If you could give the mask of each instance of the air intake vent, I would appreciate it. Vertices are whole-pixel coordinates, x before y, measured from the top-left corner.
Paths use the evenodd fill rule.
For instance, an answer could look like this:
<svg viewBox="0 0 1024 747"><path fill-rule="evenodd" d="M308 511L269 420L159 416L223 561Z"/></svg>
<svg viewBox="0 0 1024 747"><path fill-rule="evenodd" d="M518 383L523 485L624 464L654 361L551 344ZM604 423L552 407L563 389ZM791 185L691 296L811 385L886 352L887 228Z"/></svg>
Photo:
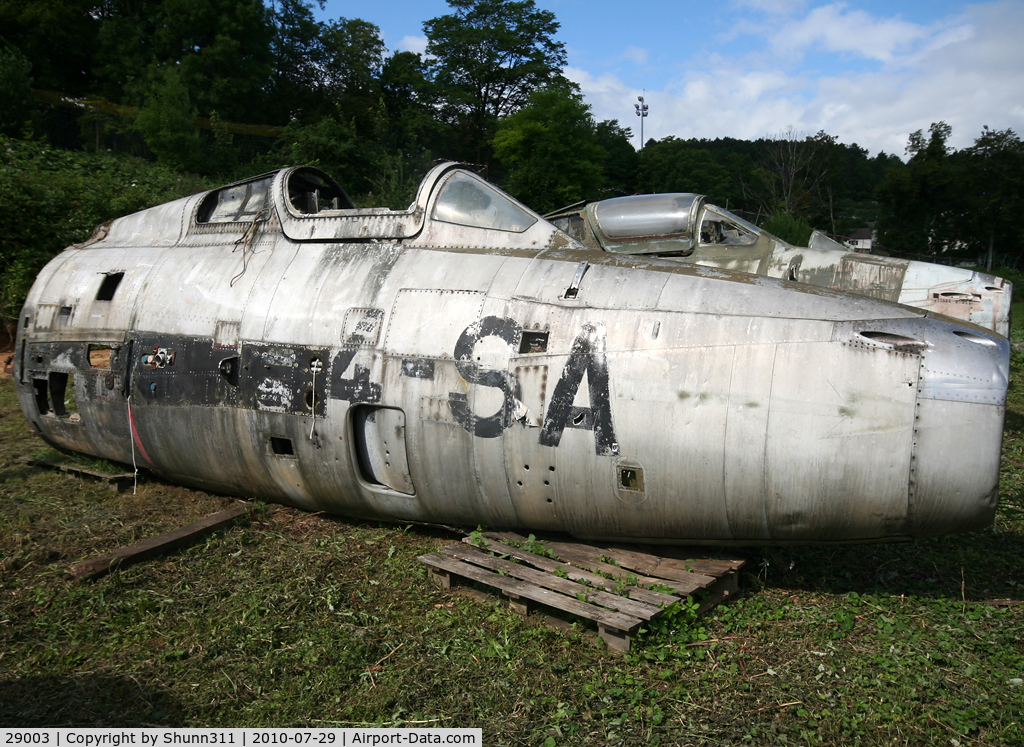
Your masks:
<svg viewBox="0 0 1024 747"><path fill-rule="evenodd" d="M954 334L961 338L977 344L983 345L989 347L997 347L998 343L994 339L965 330L953 330Z"/></svg>
<svg viewBox="0 0 1024 747"><path fill-rule="evenodd" d="M902 352L919 354L925 350L928 346L927 342L889 332L875 331L861 331L859 335L876 343L892 346L895 350Z"/></svg>

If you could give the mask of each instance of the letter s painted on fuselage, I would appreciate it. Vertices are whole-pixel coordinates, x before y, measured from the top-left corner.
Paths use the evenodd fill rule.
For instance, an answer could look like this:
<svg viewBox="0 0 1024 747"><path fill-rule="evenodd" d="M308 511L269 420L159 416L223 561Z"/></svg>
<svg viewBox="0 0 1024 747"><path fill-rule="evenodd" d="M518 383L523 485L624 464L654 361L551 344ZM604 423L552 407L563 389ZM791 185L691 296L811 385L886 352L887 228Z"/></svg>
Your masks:
<svg viewBox="0 0 1024 747"><path fill-rule="evenodd" d="M554 390L538 441L543 446L558 447L565 427L594 431L596 455L615 456L619 451L611 412L607 355L607 336L604 324L585 324L572 344L568 359ZM498 336L514 351L518 345L523 331L515 320L490 315L466 328L457 341L454 353L458 372L467 382L500 389L503 395L503 405L499 411L487 417L480 417L471 410L466 392L449 392L449 404L454 418L467 431L481 438L496 438L512 425L517 401L522 398L521 387L517 379L506 370L498 370L479 366L473 359L474 348L483 337ZM578 407L573 404L584 374L587 375L590 407Z"/></svg>
<svg viewBox="0 0 1024 747"><path fill-rule="evenodd" d="M466 328L459 337L454 350L456 369L466 382L501 389L503 396L503 406L494 414L488 417L480 417L471 410L466 392L449 392L449 404L454 418L467 431L481 438L493 438L498 436L511 425L516 400L523 396L518 382L508 371L496 370L480 366L472 359L476 344L485 337L497 336L514 349L521 335L521 326L512 319L493 316L487 316Z"/></svg>

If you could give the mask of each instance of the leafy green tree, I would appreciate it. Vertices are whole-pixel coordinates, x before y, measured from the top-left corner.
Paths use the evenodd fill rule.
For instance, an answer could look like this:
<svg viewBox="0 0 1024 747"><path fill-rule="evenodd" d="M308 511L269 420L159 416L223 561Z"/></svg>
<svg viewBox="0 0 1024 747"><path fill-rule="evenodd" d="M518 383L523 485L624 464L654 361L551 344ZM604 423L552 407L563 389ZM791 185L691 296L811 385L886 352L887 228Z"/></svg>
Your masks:
<svg viewBox="0 0 1024 747"><path fill-rule="evenodd" d="M102 15L102 6L93 0L0 0L0 46L14 47L32 63L35 82L40 88L74 96L85 95L93 85L93 69L94 50Z"/></svg>
<svg viewBox="0 0 1024 747"><path fill-rule="evenodd" d="M640 152L640 165L638 178L640 191L646 193L685 192L704 194L714 203L725 205L734 192L733 180L724 167L720 166L710 152L692 141L682 140L669 136L660 141L653 141Z"/></svg>
<svg viewBox="0 0 1024 747"><path fill-rule="evenodd" d="M314 165L325 170L338 180L350 194L369 189L363 178L370 164L364 160L367 154L361 146L352 123L338 113L327 116L312 124L307 125L296 121L289 125L283 138L284 146L282 152L283 161L291 165Z"/></svg>
<svg viewBox="0 0 1024 747"><path fill-rule="evenodd" d="M640 155L631 144L632 133L629 127L622 127L617 120L606 120L596 124L595 135L597 144L607 153L603 165L603 198L632 194L636 192Z"/></svg>
<svg viewBox="0 0 1024 747"><path fill-rule="evenodd" d="M278 34L271 14L261 0L113 0L99 12L101 27L98 35L96 55L97 84L102 93L114 102L141 105L152 96L152 86L163 86L162 71L169 66L176 67L181 80L190 93L192 104L204 115L216 109L227 121L268 123L268 97L274 77L274 42Z"/></svg>
<svg viewBox="0 0 1024 747"><path fill-rule="evenodd" d="M304 124L296 121L287 126L279 153L278 162L267 167L276 167L283 163L293 165L305 164L319 167L338 180L355 203L360 206L402 208L408 207L424 173L429 167L429 159L417 159L388 148L379 139L359 137L353 122L339 111L312 124Z"/></svg>
<svg viewBox="0 0 1024 747"><path fill-rule="evenodd" d="M306 121L322 114L324 98L324 70L325 54L323 42L324 24L315 20L311 4L301 0L272 0L269 9L273 33L271 45L273 70L268 107L272 113L267 122L285 123L297 118ZM323 8L323 0L318 3Z"/></svg>
<svg viewBox="0 0 1024 747"><path fill-rule="evenodd" d="M20 134L30 120L33 108L33 101L31 87L31 64L25 56L13 48L7 49L0 48L0 133L10 135Z"/></svg>
<svg viewBox="0 0 1024 747"><path fill-rule="evenodd" d="M151 76L150 65L155 61L153 37L160 22L161 0L110 0L100 6L92 67L95 78L89 93L113 102L135 105L140 105Z"/></svg>
<svg viewBox="0 0 1024 747"><path fill-rule="evenodd" d="M486 148L498 120L525 106L532 91L556 80L567 60L564 44L553 39L559 27L553 12L538 9L532 0L447 0L452 13L424 22L431 78L441 91L442 113L448 122L458 127L465 154L479 162L487 160Z"/></svg>
<svg viewBox="0 0 1024 747"><path fill-rule="evenodd" d="M1024 242L1024 230L1021 226L1020 216L1024 211L1024 144L1012 130L993 130L986 126L972 146L960 152L957 166L959 194L967 203L958 220L958 240L980 256L986 256L986 268L991 271L996 250L1004 257L1019 258Z"/></svg>
<svg viewBox="0 0 1024 747"><path fill-rule="evenodd" d="M411 52L398 52L386 60L382 68L380 81L382 98L388 119L388 146L411 155L428 151L441 155L452 152L449 141L451 129L437 118L437 89L427 77L427 67L420 54Z"/></svg>
<svg viewBox="0 0 1024 747"><path fill-rule="evenodd" d="M381 95L380 81L386 50L377 26L362 20L341 18L325 27L321 37L324 51L324 94L327 100L334 102L345 118L355 122L358 133L366 135L376 126L375 119L378 114Z"/></svg>
<svg viewBox="0 0 1024 747"><path fill-rule="evenodd" d="M806 221L784 212L776 212L769 216L762 226L766 231L794 246L807 246L809 242L813 229Z"/></svg>
<svg viewBox="0 0 1024 747"><path fill-rule="evenodd" d="M234 145L233 135L227 130L226 125L217 112L213 111L209 116L211 133L210 141L206 148L206 169L200 169L200 173L215 175L227 175L234 174L238 165L238 152Z"/></svg>
<svg viewBox="0 0 1024 747"><path fill-rule="evenodd" d="M160 13L161 24L153 37L157 63L177 64L182 69L182 78L192 95L196 108L204 114L216 109L228 121L260 121L265 105L264 90L272 70L271 45L273 30L268 13L261 0L163 0Z"/></svg>
<svg viewBox="0 0 1024 747"><path fill-rule="evenodd" d="M956 186L953 165L950 160L951 150L947 144L952 129L944 122L931 124L927 139L920 129L909 136L907 151L911 158L905 168L891 168L876 191L880 203L879 226L879 241L888 251L901 254L935 256L953 249L956 241L954 221L957 211L954 200L960 189Z"/></svg>
<svg viewBox="0 0 1024 747"><path fill-rule="evenodd" d="M203 170L202 139L194 123L196 112L192 106L189 93L177 68L172 66L164 69L136 120L135 127L143 136L150 149L156 156L159 163L188 171L199 172Z"/></svg>
<svg viewBox="0 0 1024 747"><path fill-rule="evenodd" d="M543 213L580 200L597 196L602 182L602 165L607 154L598 144L593 119L580 94L566 85L551 85L536 90L530 97L528 105L503 120L493 142L495 155L509 170L507 188L510 193L537 211Z"/></svg>

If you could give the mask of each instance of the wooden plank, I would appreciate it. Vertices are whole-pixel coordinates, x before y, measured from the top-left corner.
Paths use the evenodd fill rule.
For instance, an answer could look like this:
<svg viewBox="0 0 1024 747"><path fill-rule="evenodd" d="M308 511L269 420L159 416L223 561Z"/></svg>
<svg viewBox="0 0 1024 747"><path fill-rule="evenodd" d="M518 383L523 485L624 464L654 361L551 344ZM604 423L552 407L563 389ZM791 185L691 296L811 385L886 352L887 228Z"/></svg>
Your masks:
<svg viewBox="0 0 1024 747"><path fill-rule="evenodd" d="M544 571L553 572L557 569L565 573L571 581L585 580L591 583L594 587L616 592L622 587L621 583L600 575L581 569L576 566L569 564L494 540L490 540L483 549L501 555L507 555L524 561ZM666 606L680 599L680 595L654 591L637 586L626 586L629 598L656 607ZM473 537L464 537L462 542L471 546L478 547Z"/></svg>
<svg viewBox="0 0 1024 747"><path fill-rule="evenodd" d="M637 551L614 548L607 549L576 542L563 542L547 540L536 540L564 560L576 565L603 574L610 574L623 581L630 574L632 565L649 566L651 561L644 559L661 560ZM709 588L716 584L715 576L686 571L676 566L688 561L671 560L665 565L657 564L666 575L644 573L640 570L632 571L641 585L666 585L680 595L686 596L700 590ZM528 539L513 532L487 532L482 535L486 538L521 543ZM603 556L622 561L627 564L616 566L596 559ZM728 560L718 567L724 570L738 563L741 568L745 561Z"/></svg>
<svg viewBox="0 0 1024 747"><path fill-rule="evenodd" d="M580 543L571 543L573 550L595 560L604 557L614 560L619 567L657 579L677 581L688 585L693 584L695 590L706 588L716 581L714 577L677 568L663 566L658 558L644 553L611 547L607 548L596 547ZM568 543L550 543L557 555L559 547L565 547ZM660 568L660 572L654 572Z"/></svg>
<svg viewBox="0 0 1024 747"><path fill-rule="evenodd" d="M674 570L699 574L711 577L716 577L728 572L732 572L732 568L726 564L719 564L698 559L690 559L684 560L672 558L663 558L653 571L651 575L657 575Z"/></svg>
<svg viewBox="0 0 1024 747"><path fill-rule="evenodd" d="M649 575L654 575L653 570L659 565L661 558L631 549L612 546L606 548L591 546L580 542L579 546L581 550L592 552L595 557L604 556L612 559L620 566Z"/></svg>
<svg viewBox="0 0 1024 747"><path fill-rule="evenodd" d="M96 481L106 482L113 491L123 492L135 484L136 477L135 473L122 473L111 475L70 465L62 465L43 460L21 458L25 463L31 466L58 471L80 478Z"/></svg>
<svg viewBox="0 0 1024 747"><path fill-rule="evenodd" d="M683 581L653 577L633 572L620 566L612 565L596 559L593 553L578 549L571 543L552 542L547 544L558 556L574 564L601 574L608 573L621 580L627 581L631 575L637 579L636 583L644 586L655 585L662 585L673 589L678 593L684 596L689 595L704 588L704 584L690 581Z"/></svg>
<svg viewBox="0 0 1024 747"><path fill-rule="evenodd" d="M658 555L663 556L667 562L681 563L680 567L690 566L696 572L704 573L708 575L718 575L731 571L738 571L747 564L745 560L733 557L718 557L710 558L703 555L694 553L694 548L667 545L657 547ZM650 546L646 546L645 550L653 551Z"/></svg>
<svg viewBox="0 0 1024 747"><path fill-rule="evenodd" d="M228 525L251 510L251 503L236 506L175 530L119 549L111 553L75 564L69 570L74 579L79 580L94 578L107 573L115 568L128 566L184 546Z"/></svg>
<svg viewBox="0 0 1024 747"><path fill-rule="evenodd" d="M545 588L579 599L580 592L586 595L584 601L647 621L656 616L663 610L659 607L647 604L601 590L586 586L569 579L521 565L480 551L474 547L456 544L443 548L442 552L447 555L491 570L498 571Z"/></svg>
<svg viewBox="0 0 1024 747"><path fill-rule="evenodd" d="M495 587L507 594L529 599L578 616L595 621L602 625L629 633L635 632L644 621L640 619L592 605L550 590L538 587L518 579L507 577L435 552L418 558L423 563L475 581Z"/></svg>
<svg viewBox="0 0 1024 747"><path fill-rule="evenodd" d="M702 575L708 578L714 578L724 571L731 570L731 565L714 562L706 562L696 559L683 560L674 558L668 558L626 547L612 545L606 548L592 548L603 552L605 556L612 558L620 565L651 576L691 581L679 573Z"/></svg>

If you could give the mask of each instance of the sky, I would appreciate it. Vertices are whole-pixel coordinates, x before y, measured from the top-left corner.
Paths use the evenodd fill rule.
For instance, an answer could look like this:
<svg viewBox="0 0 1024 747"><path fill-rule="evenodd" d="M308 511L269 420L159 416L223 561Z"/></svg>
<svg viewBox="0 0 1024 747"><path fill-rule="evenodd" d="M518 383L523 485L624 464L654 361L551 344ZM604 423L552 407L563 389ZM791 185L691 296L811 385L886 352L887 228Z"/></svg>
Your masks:
<svg viewBox="0 0 1024 747"><path fill-rule="evenodd" d="M644 139L730 137L750 140L790 133L810 136L822 130L846 144L859 144L873 156L881 151L904 157L909 134L943 120L953 128L949 144L957 148L969 147L985 126L1024 135L1024 0L1002 0L969 4L944 0L859 0L826 3L801 0L727 0L723 2L693 2L689 0L535 0L537 7L552 11L561 25L555 39L564 42L569 60L563 75L578 84L597 121L614 119L632 130L638 148L641 121L634 111L638 96L644 96L649 115L642 121ZM319 19L360 18L378 26L389 51L425 51L424 21L450 12L446 0L378 0L374 3L327 0Z"/></svg>

